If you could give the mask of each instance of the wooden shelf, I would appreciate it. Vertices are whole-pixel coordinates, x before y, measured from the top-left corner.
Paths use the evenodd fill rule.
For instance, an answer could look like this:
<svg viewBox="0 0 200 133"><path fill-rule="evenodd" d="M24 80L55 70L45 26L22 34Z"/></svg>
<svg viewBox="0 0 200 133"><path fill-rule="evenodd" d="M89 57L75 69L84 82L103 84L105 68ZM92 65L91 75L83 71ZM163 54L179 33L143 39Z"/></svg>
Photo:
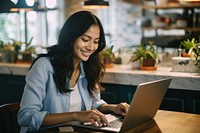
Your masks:
<svg viewBox="0 0 200 133"><path fill-rule="evenodd" d="M184 28L174 27L140 27L144 30L159 30L157 29L166 30L175 30L173 29L177 30L175 29L180 30L193 31L198 32L196 31L200 31L200 27L184 27L186 28L182 27Z"/></svg>
<svg viewBox="0 0 200 133"><path fill-rule="evenodd" d="M184 3L184 5L179 3L171 2L166 5L158 5L160 6L156 5L141 5L141 8L144 9L172 9L187 8L200 8L200 4L192 4L194 5L189 4L185 5Z"/></svg>
<svg viewBox="0 0 200 133"><path fill-rule="evenodd" d="M170 47L177 48L178 46L177 42L184 39L186 35L188 36L189 34L194 35L194 36L200 32L200 29L199 22L195 22L199 19L195 19L199 16L194 14L200 9L200 2L194 3L196 4L189 2L169 2L168 4L164 5L157 5L154 3L149 3L141 4L142 15L145 17L147 15L146 13L150 12L154 14L155 17L159 16L163 16L163 18L167 18L175 20L173 23L169 22L170 23L165 22L165 20L159 20L159 18L154 22L158 22L156 25L156 23L148 26L141 26L142 34L142 41L145 42L145 41L150 39L155 41L159 46L164 47ZM189 27L176 27L180 25L176 22L176 17L178 18L179 16L180 15L180 17L185 17L185 21L187 21L187 26ZM148 37L146 33L150 31L154 31L156 32L152 36ZM166 16L165 15L165 11L163 10L167 10L172 11L171 13L172 15ZM160 23L164 25L159 25L160 21ZM179 15L176 16L177 12ZM161 10L164 12L159 12ZM174 16L173 16L174 13L176 15ZM181 10L181 12L178 11ZM179 33L180 30L180 35ZM195 34L190 34L193 33Z"/></svg>

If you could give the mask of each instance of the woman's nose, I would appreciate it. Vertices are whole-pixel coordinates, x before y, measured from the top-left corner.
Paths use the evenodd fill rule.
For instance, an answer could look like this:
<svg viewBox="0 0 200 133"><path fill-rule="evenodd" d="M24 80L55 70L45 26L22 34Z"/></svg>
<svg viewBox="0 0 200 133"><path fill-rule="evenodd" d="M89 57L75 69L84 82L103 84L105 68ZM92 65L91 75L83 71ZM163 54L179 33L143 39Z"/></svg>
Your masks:
<svg viewBox="0 0 200 133"><path fill-rule="evenodd" d="M91 41L88 45L87 48L90 50L94 50L95 48L95 43Z"/></svg>

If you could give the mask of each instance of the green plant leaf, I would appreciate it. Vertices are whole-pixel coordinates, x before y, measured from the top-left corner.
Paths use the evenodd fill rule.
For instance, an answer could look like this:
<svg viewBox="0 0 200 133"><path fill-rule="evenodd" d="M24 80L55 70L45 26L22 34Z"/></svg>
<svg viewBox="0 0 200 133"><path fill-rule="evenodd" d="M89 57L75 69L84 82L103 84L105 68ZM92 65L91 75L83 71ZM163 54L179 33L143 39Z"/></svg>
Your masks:
<svg viewBox="0 0 200 133"><path fill-rule="evenodd" d="M129 62L133 62L139 60L150 58L153 58L155 61L157 57L156 49L155 51L154 43L153 41L149 41L148 45L146 46L142 44L135 49L137 50L133 52L129 60Z"/></svg>

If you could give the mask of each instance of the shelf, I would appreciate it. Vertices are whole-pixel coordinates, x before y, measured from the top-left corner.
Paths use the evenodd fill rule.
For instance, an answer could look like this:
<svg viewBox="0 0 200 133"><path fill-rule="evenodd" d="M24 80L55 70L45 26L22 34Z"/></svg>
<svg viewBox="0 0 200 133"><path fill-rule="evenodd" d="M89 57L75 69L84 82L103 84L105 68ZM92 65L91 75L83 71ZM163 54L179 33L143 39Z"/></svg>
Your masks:
<svg viewBox="0 0 200 133"><path fill-rule="evenodd" d="M144 30L159 30L157 29L166 30L171 30L175 29L180 30L193 31L198 32L196 31L200 31L200 27L194 27L196 28L192 27L181 28L175 27L140 27Z"/></svg>
<svg viewBox="0 0 200 133"><path fill-rule="evenodd" d="M183 4L185 5L178 3L171 2L166 5L158 5L160 6L156 5L142 5L141 8L144 9L172 9L187 8L200 8L200 4L195 4L197 5L192 4L194 5L188 4L187 5Z"/></svg>
<svg viewBox="0 0 200 133"><path fill-rule="evenodd" d="M156 5L153 3L151 4L141 5L142 14L145 18L145 16L149 15L145 13L152 12L155 17L164 15L163 16L163 18L154 19L150 19L152 23L153 22L155 21L156 22L151 25L141 26L142 34L142 42L145 42L149 40L152 40L161 47L166 47L175 48L179 47L179 42L185 38L185 36L191 36L189 35L195 36L200 32L200 28L199 24L198 15L194 14L197 13L200 8L200 2L196 3L187 2L182 3L176 2L169 2L168 4L164 5ZM178 17L183 17L186 22L187 22L187 27L182 21L178 22ZM171 11L172 9L171 16L165 16L165 11L168 12L167 10ZM172 20L172 21L165 20L165 18ZM159 10L163 10L163 12L159 12ZM177 12L179 12L179 13L176 17ZM154 9L154 12L150 11ZM184 27L178 27L180 26L178 25L182 26ZM180 9L182 11L180 12L179 11ZM175 15L174 17L173 14L175 14ZM193 9L198 9L196 10Z"/></svg>

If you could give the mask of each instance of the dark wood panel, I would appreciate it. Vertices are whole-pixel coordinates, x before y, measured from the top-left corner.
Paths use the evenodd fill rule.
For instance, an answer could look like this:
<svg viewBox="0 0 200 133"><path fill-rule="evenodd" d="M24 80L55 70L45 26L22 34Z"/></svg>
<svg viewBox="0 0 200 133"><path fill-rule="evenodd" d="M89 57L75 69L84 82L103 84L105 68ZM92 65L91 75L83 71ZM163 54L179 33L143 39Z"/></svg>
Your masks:
<svg viewBox="0 0 200 133"><path fill-rule="evenodd" d="M101 97L103 99L108 103L116 103L117 99L115 98L117 97L115 92L109 92L105 91L107 92L102 92Z"/></svg>
<svg viewBox="0 0 200 133"><path fill-rule="evenodd" d="M7 97L6 101L7 103L12 102L17 102L21 100L21 96L22 96L25 84L25 81L20 78L18 80L14 79L10 80L9 78L7 81L6 97Z"/></svg>
<svg viewBox="0 0 200 133"><path fill-rule="evenodd" d="M4 78L0 75L0 105L4 103L5 103L6 99L6 94L5 96L6 90L6 83Z"/></svg>
<svg viewBox="0 0 200 133"><path fill-rule="evenodd" d="M22 94L24 89L25 81L25 77L23 76L15 75L11 75L1 74L0 77L0 104L3 104L11 102L20 102Z"/></svg>
<svg viewBox="0 0 200 133"><path fill-rule="evenodd" d="M168 89L168 90L161 104L160 109L185 112L192 113L200 114L200 91L179 90L177 89ZM21 98L23 91L25 83L25 77L23 76L9 75L5 75L1 74L0 77L0 104L3 104L9 102L19 102ZM106 89L101 95L104 100L109 103L116 103L125 102L130 103L135 92L137 86L128 85L110 84L106 83L102 83L102 84Z"/></svg>
<svg viewBox="0 0 200 133"><path fill-rule="evenodd" d="M162 102L160 106L160 109L167 110L175 111L179 111L184 112L185 111L184 107L185 103L185 100L184 99L176 98L169 97L165 97Z"/></svg>
<svg viewBox="0 0 200 133"><path fill-rule="evenodd" d="M106 102L111 103L116 103L125 102L130 103L132 99L132 95L134 94L136 87L136 86L119 85L117 84L104 84L106 83L102 84L106 89L104 93L103 91L101 95L102 96L102 100L103 98ZM109 99L112 97L110 97L107 99L109 93L113 93L111 94L116 98L111 100Z"/></svg>
<svg viewBox="0 0 200 133"><path fill-rule="evenodd" d="M194 100L194 113L199 114L200 114L200 94L197 99L196 97Z"/></svg>
<svg viewBox="0 0 200 133"><path fill-rule="evenodd" d="M200 114L200 91L181 90L175 89L168 89L168 90L161 104L160 109L175 111ZM137 86L120 85L112 84L108 84L104 83L103 86L107 88L105 92L102 93L102 97L106 102L111 103L116 103L125 102L130 103L133 95Z"/></svg>

